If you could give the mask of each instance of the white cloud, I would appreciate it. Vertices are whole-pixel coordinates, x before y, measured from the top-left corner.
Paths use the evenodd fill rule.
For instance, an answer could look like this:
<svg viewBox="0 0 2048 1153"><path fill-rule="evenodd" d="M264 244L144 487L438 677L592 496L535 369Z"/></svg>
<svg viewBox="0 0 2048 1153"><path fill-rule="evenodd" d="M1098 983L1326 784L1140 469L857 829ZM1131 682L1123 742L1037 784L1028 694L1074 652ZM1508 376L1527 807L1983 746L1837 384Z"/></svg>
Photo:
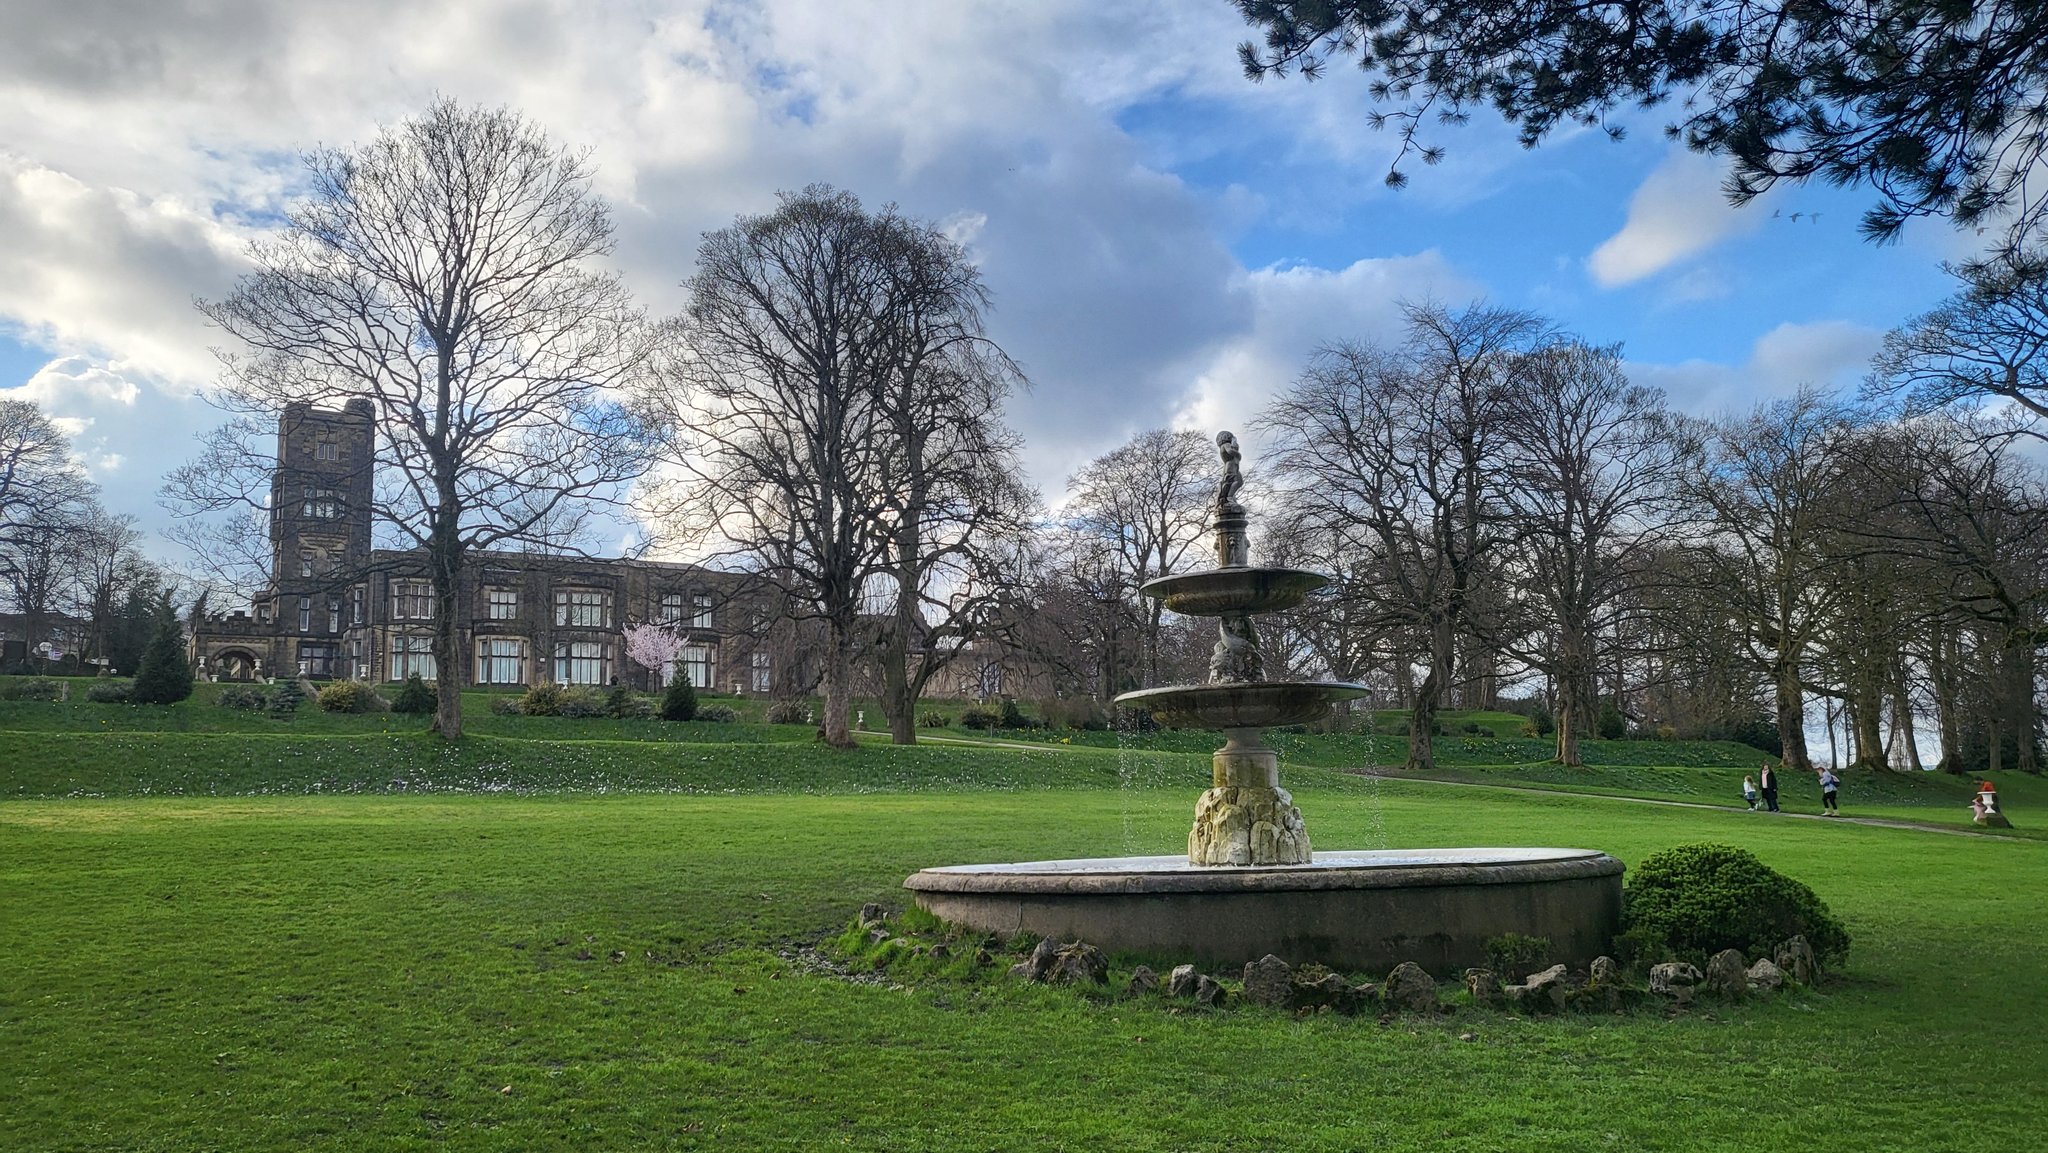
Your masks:
<svg viewBox="0 0 2048 1153"><path fill-rule="evenodd" d="M1715 415L1772 398L1788 396L1803 385L1848 388L1859 382L1883 339L1882 331L1842 321L1826 321L1802 324L1782 323L1756 340L1745 363L1736 366L1696 359L1673 365L1630 363L1627 369L1635 382L1663 389L1675 408L1698 415Z"/></svg>
<svg viewBox="0 0 2048 1153"><path fill-rule="evenodd" d="M1765 218L1755 201L1739 209L1728 204L1722 189L1725 161L1674 146L1666 160L1646 178L1631 200L1623 229L1599 245L1589 258L1589 269L1600 286L1611 288L1639 281L1710 248L1722 240L1756 230Z"/></svg>

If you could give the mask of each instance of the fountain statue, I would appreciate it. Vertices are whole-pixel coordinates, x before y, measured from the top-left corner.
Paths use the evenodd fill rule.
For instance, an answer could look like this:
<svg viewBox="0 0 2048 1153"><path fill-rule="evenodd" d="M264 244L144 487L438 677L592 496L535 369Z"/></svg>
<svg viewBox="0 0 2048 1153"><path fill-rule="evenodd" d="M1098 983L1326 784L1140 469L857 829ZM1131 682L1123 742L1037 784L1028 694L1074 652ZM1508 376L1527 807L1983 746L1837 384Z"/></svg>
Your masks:
<svg viewBox="0 0 2048 1153"><path fill-rule="evenodd" d="M1267 680L1253 617L1293 609L1328 582L1319 572L1249 564L1249 516L1238 498L1243 485L1240 445L1230 432L1216 438L1224 469L1211 519L1217 567L1150 580L1140 590L1176 613L1219 621L1206 684L1149 688L1119 695L1117 704L1148 710L1165 725L1221 730L1225 744L1211 756L1211 784L1197 802L1185 858L1157 856L934 867L905 880L920 904L942 918L988 932L1085 939L1108 949L1229 964L1245 963L1270 952L1292 961L1380 971L1406 959L1443 974L1485 961L1485 940L1510 932L1551 940L1553 959L1585 962L1607 949L1619 922L1622 865L1604 853L1580 849L1504 848L1314 852L1299 809L1279 779L1279 755L1264 744L1264 729L1321 720L1336 702L1366 695L1366 687L1348 682Z"/></svg>

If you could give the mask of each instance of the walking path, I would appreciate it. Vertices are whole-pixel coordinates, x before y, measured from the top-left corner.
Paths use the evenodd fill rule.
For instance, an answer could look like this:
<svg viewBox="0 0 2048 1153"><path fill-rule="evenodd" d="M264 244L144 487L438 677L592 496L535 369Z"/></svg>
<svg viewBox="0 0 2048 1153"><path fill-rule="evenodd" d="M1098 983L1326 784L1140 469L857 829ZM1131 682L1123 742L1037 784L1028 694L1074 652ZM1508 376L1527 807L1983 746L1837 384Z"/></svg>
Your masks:
<svg viewBox="0 0 2048 1153"><path fill-rule="evenodd" d="M1521 784L1499 784L1483 782L1455 781L1401 774L1376 773L1365 769L1343 770L1356 776L1379 776L1383 779L1407 781L1443 786L1530 792L1547 795L1586 797L1648 805L1697 809L1737 813L1750 811L1733 806L1552 788ZM1828 817L1819 814L1780 812L1761 815L1776 818L1824 821L1831 824L1850 824L1973 837L1998 837L1998 834L1951 826L1886 818L1850 816Z"/></svg>

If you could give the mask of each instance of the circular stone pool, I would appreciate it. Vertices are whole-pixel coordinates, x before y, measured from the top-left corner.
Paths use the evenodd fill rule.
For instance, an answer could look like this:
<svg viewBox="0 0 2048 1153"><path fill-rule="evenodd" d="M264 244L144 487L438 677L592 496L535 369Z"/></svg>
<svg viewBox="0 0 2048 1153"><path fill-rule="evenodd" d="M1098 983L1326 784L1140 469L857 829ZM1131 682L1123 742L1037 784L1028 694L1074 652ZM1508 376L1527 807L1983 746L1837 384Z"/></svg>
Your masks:
<svg viewBox="0 0 2048 1153"><path fill-rule="evenodd" d="M1550 939L1552 960L1581 964L1608 950L1621 916L1622 862L1597 851L1553 848L1462 848L1315 853L1311 864L1241 867L1193 866L1182 856L1081 859L941 867L923 870L904 881L920 905L944 920L1004 936L1022 931L1063 940L1084 940L1108 950L1218 966L1237 966L1271 952L1293 963L1315 962L1342 969L1374 973L1408 959L1441 976L1484 962L1486 940L1510 932Z"/></svg>

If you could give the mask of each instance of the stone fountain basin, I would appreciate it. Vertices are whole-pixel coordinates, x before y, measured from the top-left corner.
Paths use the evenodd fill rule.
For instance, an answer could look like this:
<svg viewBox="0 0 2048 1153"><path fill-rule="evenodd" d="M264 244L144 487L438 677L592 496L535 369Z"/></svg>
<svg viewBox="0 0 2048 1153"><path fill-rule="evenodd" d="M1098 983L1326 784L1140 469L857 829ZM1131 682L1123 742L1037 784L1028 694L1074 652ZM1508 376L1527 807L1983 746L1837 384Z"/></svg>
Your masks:
<svg viewBox="0 0 2048 1153"><path fill-rule="evenodd" d="M1317 572L1284 568L1232 567L1171 575L1150 580L1139 589L1144 595L1162 600L1168 610L1188 616L1215 617L1230 613L1260 614L1281 611L1297 606L1311 593L1329 583L1329 578Z"/></svg>
<svg viewBox="0 0 2048 1153"><path fill-rule="evenodd" d="M1174 962L1237 966L1271 952L1295 964L1311 961L1357 972L1382 973L1407 959L1446 979L1466 966L1485 964L1487 940L1510 931L1550 939L1553 960L1582 965L1608 950L1621 917L1622 863L1601 852L1566 848L1451 848L1316 853L1308 864L1240 867L1192 866L1183 856L1061 860L930 868L904 881L921 906L947 921L1003 936L1026 932Z"/></svg>
<svg viewBox="0 0 2048 1153"><path fill-rule="evenodd" d="M1161 723L1178 727L1219 729L1236 728L1259 728L1308 723L1326 716L1332 702L1367 696L1369 689L1353 682L1253 682L1161 687L1124 693L1115 698L1115 704L1150 709Z"/></svg>

